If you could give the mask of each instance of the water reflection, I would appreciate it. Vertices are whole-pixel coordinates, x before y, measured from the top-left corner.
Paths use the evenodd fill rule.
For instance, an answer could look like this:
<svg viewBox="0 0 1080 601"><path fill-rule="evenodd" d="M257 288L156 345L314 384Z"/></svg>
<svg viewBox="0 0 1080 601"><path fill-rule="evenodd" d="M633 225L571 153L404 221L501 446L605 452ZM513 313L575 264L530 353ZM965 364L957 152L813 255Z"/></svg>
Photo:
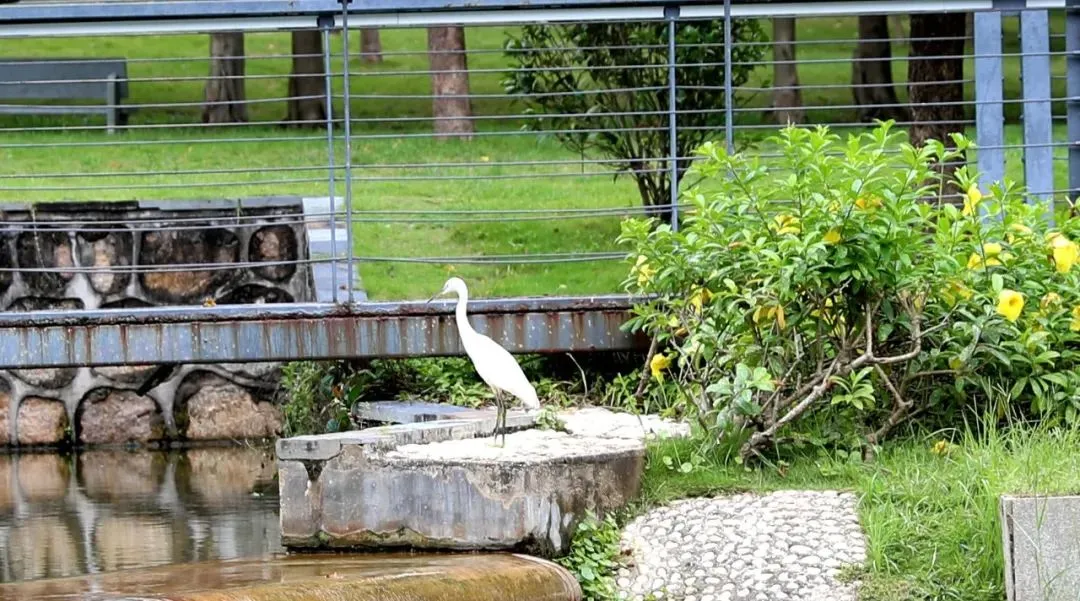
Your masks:
<svg viewBox="0 0 1080 601"><path fill-rule="evenodd" d="M208 560L265 557L282 551L280 541L274 455L271 448L230 447L153 452L146 451L96 450L73 456L43 454L0 455L0 583L65 577Z"/></svg>

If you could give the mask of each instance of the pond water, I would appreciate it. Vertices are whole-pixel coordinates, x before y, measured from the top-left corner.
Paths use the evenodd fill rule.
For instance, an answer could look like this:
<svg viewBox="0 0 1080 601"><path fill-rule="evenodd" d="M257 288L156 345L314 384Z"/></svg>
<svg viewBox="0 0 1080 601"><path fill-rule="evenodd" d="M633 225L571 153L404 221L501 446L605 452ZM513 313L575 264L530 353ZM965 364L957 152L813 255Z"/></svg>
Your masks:
<svg viewBox="0 0 1080 601"><path fill-rule="evenodd" d="M280 540L275 462L273 448L248 446L162 451L95 450L67 456L50 454L0 455L0 583L21 583L183 563L268 557L284 553ZM0 585L0 599L7 599L18 586Z"/></svg>

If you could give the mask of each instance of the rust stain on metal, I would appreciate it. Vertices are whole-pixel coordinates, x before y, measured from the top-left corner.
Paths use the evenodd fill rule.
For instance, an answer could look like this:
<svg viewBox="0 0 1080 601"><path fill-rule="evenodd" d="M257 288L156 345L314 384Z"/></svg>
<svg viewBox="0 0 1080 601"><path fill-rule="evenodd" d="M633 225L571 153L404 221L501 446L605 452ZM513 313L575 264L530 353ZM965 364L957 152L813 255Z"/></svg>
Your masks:
<svg viewBox="0 0 1080 601"><path fill-rule="evenodd" d="M284 311L258 319L246 312L231 320L201 320L188 313L190 321L148 320L141 323L118 322L111 325L95 321L50 328L27 323L15 327L0 318L1 347L18 349L9 356L0 358L0 368L112 365L135 361L142 363L223 361L230 362L359 357L392 357L434 355L459 355L463 352L453 316L448 306L402 314L373 312L365 316L340 311L324 312L305 310L292 313ZM483 312L469 315L472 325L515 352L544 353L599 350L633 350L647 346L642 336L622 331L621 326L630 315L629 309L609 305L601 309L569 309L552 307L537 311L535 302L530 310L519 312ZM247 334L249 328L257 328L259 333Z"/></svg>

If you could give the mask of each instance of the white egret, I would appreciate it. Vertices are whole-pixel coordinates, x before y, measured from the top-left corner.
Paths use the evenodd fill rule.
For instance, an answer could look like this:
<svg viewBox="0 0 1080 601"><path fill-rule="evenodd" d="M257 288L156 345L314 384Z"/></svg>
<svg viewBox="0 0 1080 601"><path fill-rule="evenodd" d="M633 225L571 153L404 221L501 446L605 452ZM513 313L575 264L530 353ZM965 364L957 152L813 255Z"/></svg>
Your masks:
<svg viewBox="0 0 1080 601"><path fill-rule="evenodd" d="M502 395L509 394L519 399L527 410L535 410L541 407L534 387L528 380L515 358L505 349L489 337L475 331L468 321L466 311L468 299L468 292L465 282L457 277L451 277L445 284L441 291L430 298L428 303L439 297L454 292L457 297L455 316L460 339L467 354L481 378L494 392L497 408L497 416L494 434L496 442L501 431L505 445L506 413L506 405Z"/></svg>

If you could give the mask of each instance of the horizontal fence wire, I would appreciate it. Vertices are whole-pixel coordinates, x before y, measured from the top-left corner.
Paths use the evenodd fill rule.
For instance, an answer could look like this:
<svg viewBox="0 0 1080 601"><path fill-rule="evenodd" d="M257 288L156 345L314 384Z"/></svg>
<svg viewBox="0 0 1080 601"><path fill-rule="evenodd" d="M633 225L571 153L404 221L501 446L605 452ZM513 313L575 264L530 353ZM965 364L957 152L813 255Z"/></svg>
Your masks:
<svg viewBox="0 0 1080 601"><path fill-rule="evenodd" d="M426 298L453 274L477 283L479 294L595 294L619 291L629 271L628 248L618 242L623 220L652 217L664 221L694 213L693 203L672 199L672 179L684 193L701 182L691 169L695 147L710 140L753 154L772 169L784 170L782 154L767 140L788 119L803 127L827 125L843 135L871 130L874 118L892 118L898 128L964 132L979 141L978 153L1000 153L1003 174L1054 200L1073 197L1080 183L1071 180L1067 112L1080 98L1066 94L1066 63L1079 58L1065 49L1065 11L1049 11L1043 39L1022 38L1017 16L1000 12L1002 34L990 52L975 50L986 37L971 21L953 36L912 38L907 15L885 15L874 39L859 40L858 17L824 15L796 18L790 42L769 18L734 20L735 39L723 40L723 19L624 20L268 32L115 36L107 41L65 36L44 47L32 39L7 41L11 58L0 58L0 246L0 310L23 310L27 296L61 298L117 277L124 281L99 294L99 304L154 297L153 303L342 302L374 298ZM975 65L996 64L1004 76L999 96L985 97ZM960 64L947 78L909 81L912 65ZM978 116L988 108L1002 111L1001 123L988 131ZM914 99L936 95L933 111L918 110Z"/></svg>

